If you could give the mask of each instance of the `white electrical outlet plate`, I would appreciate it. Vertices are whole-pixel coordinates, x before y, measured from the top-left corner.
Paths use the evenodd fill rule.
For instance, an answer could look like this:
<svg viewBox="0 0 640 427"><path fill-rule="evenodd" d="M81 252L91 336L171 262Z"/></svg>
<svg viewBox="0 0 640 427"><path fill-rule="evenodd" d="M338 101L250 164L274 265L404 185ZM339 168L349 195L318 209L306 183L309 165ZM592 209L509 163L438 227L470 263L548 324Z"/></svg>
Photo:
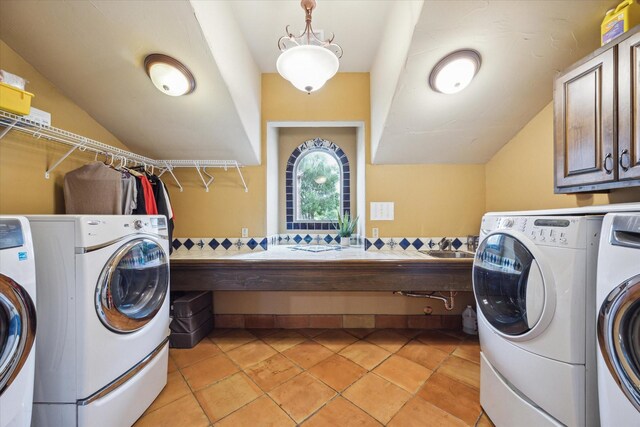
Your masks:
<svg viewBox="0 0 640 427"><path fill-rule="evenodd" d="M242 228L241 231L241 237L244 238L248 237L249 234L248 229L249 228Z"/></svg>
<svg viewBox="0 0 640 427"><path fill-rule="evenodd" d="M377 239L379 236L379 229L377 228L372 228L372 238Z"/></svg>
<svg viewBox="0 0 640 427"><path fill-rule="evenodd" d="M370 220L394 220L394 202L370 202Z"/></svg>

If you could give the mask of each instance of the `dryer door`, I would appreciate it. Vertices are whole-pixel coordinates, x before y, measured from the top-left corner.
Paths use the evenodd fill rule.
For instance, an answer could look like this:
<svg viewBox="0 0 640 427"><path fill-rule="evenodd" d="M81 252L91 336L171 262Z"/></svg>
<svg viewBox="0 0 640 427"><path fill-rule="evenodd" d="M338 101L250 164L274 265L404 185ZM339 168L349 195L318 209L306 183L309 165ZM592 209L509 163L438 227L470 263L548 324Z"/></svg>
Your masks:
<svg viewBox="0 0 640 427"><path fill-rule="evenodd" d="M598 319L598 339L601 352L608 369L620 388L637 410L640 411L640 274L626 281L611 291L600 308Z"/></svg>
<svg viewBox="0 0 640 427"><path fill-rule="evenodd" d="M96 289L95 303L98 315L103 324L112 331L119 333L129 333L139 330L152 320L162 306L169 288L169 269L168 256L159 243L150 238L137 238L127 242L119 248L109 260L100 275Z"/></svg>
<svg viewBox="0 0 640 427"><path fill-rule="evenodd" d="M535 247L529 247L516 236L507 232L496 232L486 237L477 250L473 268L473 286L477 304L484 317L496 332L513 340L519 340L523 337L529 338L538 334L548 325L548 318L552 311L549 306L555 295L551 288L549 275L544 275L541 263L534 255Z"/></svg>
<svg viewBox="0 0 640 427"><path fill-rule="evenodd" d="M0 274L0 396L9 387L20 371L29 355L35 339L36 327L36 316L35 305L26 291L14 281L5 275Z"/></svg>

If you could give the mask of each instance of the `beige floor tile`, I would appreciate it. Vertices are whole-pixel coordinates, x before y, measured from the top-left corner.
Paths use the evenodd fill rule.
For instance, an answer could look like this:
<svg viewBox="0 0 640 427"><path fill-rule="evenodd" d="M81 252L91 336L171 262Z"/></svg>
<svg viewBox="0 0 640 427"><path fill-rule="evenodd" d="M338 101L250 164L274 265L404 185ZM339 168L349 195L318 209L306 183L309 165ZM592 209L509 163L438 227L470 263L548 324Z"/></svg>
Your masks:
<svg viewBox="0 0 640 427"><path fill-rule="evenodd" d="M275 333L265 337L262 340L269 345L275 349L280 352L284 351L306 340L304 336L294 330L282 330Z"/></svg>
<svg viewBox="0 0 640 427"><path fill-rule="evenodd" d="M452 379L444 374L434 373L416 395L447 412L455 416L470 425L474 425L480 414L481 410L479 399L479 391L467 385Z"/></svg>
<svg viewBox="0 0 640 427"><path fill-rule="evenodd" d="M448 413L440 409L418 397L415 397L405 405L389 423L389 427L424 427L425 425L441 427L460 427L465 426L465 423Z"/></svg>
<svg viewBox="0 0 640 427"><path fill-rule="evenodd" d="M394 329L394 332L396 332L410 339L414 338L421 333L425 331L424 330L418 329Z"/></svg>
<svg viewBox="0 0 640 427"><path fill-rule="evenodd" d="M305 336L309 338L312 338L326 331L328 329L320 328L307 328L305 329L297 329L296 331Z"/></svg>
<svg viewBox="0 0 640 427"><path fill-rule="evenodd" d="M231 413L263 394L261 390L243 373L238 373L195 393L195 395L207 415L212 422L216 422Z"/></svg>
<svg viewBox="0 0 640 427"><path fill-rule="evenodd" d="M416 340L412 340L396 353L398 355L413 361L429 369L434 370L449 356L449 354L432 346L428 346Z"/></svg>
<svg viewBox="0 0 640 427"><path fill-rule="evenodd" d="M264 395L226 417L216 424L216 426L225 427L280 427L295 426L295 422L275 403L268 396Z"/></svg>
<svg viewBox="0 0 640 427"><path fill-rule="evenodd" d="M410 399L411 395L399 387L373 373L369 373L359 380L345 391L342 395L379 421L384 424L388 423L391 419L406 402Z"/></svg>
<svg viewBox="0 0 640 427"><path fill-rule="evenodd" d="M412 394L416 393L432 373L432 371L414 362L399 356L393 355L377 367L373 372L401 387Z"/></svg>
<svg viewBox="0 0 640 427"><path fill-rule="evenodd" d="M261 341L257 340L243 345L227 352L227 356L230 358L243 369L267 359L278 353L274 349Z"/></svg>
<svg viewBox="0 0 640 427"><path fill-rule="evenodd" d="M392 354L384 349L366 341L358 341L343 349L339 354L358 364L368 370L372 369Z"/></svg>
<svg viewBox="0 0 640 427"><path fill-rule="evenodd" d="M186 395L191 394L189 387L183 378L180 372L176 371L168 375L167 384L145 413L151 412Z"/></svg>
<svg viewBox="0 0 640 427"><path fill-rule="evenodd" d="M329 426L350 427L369 427L382 426L375 419L347 400L341 397L337 397L326 405L303 424L304 427L325 427Z"/></svg>
<svg viewBox="0 0 640 427"><path fill-rule="evenodd" d="M136 427L202 427L209 426L210 422L197 401L191 393L173 402L143 416L133 425Z"/></svg>
<svg viewBox="0 0 640 427"><path fill-rule="evenodd" d="M292 362L281 354L277 354L272 357L246 369L245 372L260 388L266 392L270 391L281 384L287 381L303 371Z"/></svg>
<svg viewBox="0 0 640 427"><path fill-rule="evenodd" d="M182 373L192 390L198 390L227 377L235 373L239 370L235 364L223 353L218 355L201 361L182 369Z"/></svg>
<svg viewBox="0 0 640 427"><path fill-rule="evenodd" d="M216 336L211 338L211 339L222 351L227 352L231 350L241 346L256 339L256 337L252 334L246 330L242 329L233 329L220 336Z"/></svg>
<svg viewBox="0 0 640 427"><path fill-rule="evenodd" d="M466 340L460 343L460 344L452 354L459 357L479 364L480 362L480 347L479 342L475 341Z"/></svg>
<svg viewBox="0 0 640 427"><path fill-rule="evenodd" d="M379 330L366 337L366 340L379 346L392 353L394 353L401 349L409 340L407 337L392 330Z"/></svg>
<svg viewBox="0 0 640 427"><path fill-rule="evenodd" d="M168 368L167 372L170 373L175 372L178 368L176 364L170 356L168 359Z"/></svg>
<svg viewBox="0 0 640 427"><path fill-rule="evenodd" d="M347 328L343 330L345 331L359 339L363 339L364 338L370 334L375 331L375 329L367 328Z"/></svg>
<svg viewBox="0 0 640 427"><path fill-rule="evenodd" d="M301 422L331 399L336 395L335 391L330 388L309 374L305 372L278 387L268 394L298 423Z"/></svg>
<svg viewBox="0 0 640 427"><path fill-rule="evenodd" d="M359 365L339 355L333 355L309 369L307 371L337 391L342 391L364 375L367 371Z"/></svg>
<svg viewBox="0 0 640 427"><path fill-rule="evenodd" d="M469 361L455 356L449 356L440 366L437 371L438 372L447 375L452 378L478 389L480 388L480 368L478 364Z"/></svg>
<svg viewBox="0 0 640 427"><path fill-rule="evenodd" d="M248 329L248 331L256 337L260 339L281 331L283 330L274 328L270 329L263 328L259 328L257 329Z"/></svg>
<svg viewBox="0 0 640 427"><path fill-rule="evenodd" d="M188 366L197 362L221 353L219 348L207 338L205 338L193 348L189 349L182 349L170 348L170 355L178 368L182 368Z"/></svg>
<svg viewBox="0 0 640 427"><path fill-rule="evenodd" d="M483 412L479 419L478 420L475 425L475 427L496 427L493 423L489 418L486 413Z"/></svg>
<svg viewBox="0 0 640 427"><path fill-rule="evenodd" d="M358 339L340 329L332 329L324 332L320 334L313 338L317 342L323 345L332 351L337 352L356 341Z"/></svg>
<svg viewBox="0 0 640 427"><path fill-rule="evenodd" d="M313 341L306 341L288 349L281 354L283 354L304 369L308 369L334 354L334 353L325 347Z"/></svg>
<svg viewBox="0 0 640 427"><path fill-rule="evenodd" d="M423 332L416 337L416 339L423 343L437 348L447 353L450 353L454 351L460 343L462 341L460 339L444 333L437 331L428 330Z"/></svg>

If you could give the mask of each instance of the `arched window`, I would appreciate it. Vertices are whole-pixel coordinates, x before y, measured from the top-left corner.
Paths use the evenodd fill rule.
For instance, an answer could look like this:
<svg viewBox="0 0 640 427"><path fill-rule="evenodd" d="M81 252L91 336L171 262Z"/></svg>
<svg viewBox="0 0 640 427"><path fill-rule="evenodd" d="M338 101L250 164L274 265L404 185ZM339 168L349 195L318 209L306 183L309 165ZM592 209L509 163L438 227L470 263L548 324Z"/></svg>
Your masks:
<svg viewBox="0 0 640 427"><path fill-rule="evenodd" d="M348 158L341 148L332 142L318 137L304 142L293 151L287 163L286 174L286 221L288 230L332 230L337 218L338 212L350 211L350 174Z"/></svg>

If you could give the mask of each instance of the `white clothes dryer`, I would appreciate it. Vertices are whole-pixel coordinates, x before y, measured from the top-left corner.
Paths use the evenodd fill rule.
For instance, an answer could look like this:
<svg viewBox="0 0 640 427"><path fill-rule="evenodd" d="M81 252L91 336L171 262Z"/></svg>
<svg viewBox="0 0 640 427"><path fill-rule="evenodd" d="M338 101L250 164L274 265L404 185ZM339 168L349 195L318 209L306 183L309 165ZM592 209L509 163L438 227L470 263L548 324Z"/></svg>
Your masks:
<svg viewBox="0 0 640 427"><path fill-rule="evenodd" d="M591 307L595 307L595 288L597 253L602 216L553 215L552 211L542 216L527 216L528 212L484 215L481 227L481 240L474 260L473 287L478 309L478 321L481 350L481 366L480 401L488 415L497 426L596 426L598 421L595 364L595 316Z"/></svg>
<svg viewBox="0 0 640 427"><path fill-rule="evenodd" d="M30 425L32 413L32 404L34 381L36 321L36 280L33 247L29 224L26 218L2 216L0 220L0 427L26 427Z"/></svg>
<svg viewBox="0 0 640 427"><path fill-rule="evenodd" d="M36 358L34 405L34 426L76 426L107 427L130 426L139 418L164 387L167 379L169 307L169 248L166 218L162 216L119 216L60 215L30 217L35 248L39 298L37 307L41 321L40 338Z"/></svg>
<svg viewBox="0 0 640 427"><path fill-rule="evenodd" d="M598 380L599 399L601 423L603 427L640 426L640 212L632 213L609 214L604 218L598 263L597 292Z"/></svg>

